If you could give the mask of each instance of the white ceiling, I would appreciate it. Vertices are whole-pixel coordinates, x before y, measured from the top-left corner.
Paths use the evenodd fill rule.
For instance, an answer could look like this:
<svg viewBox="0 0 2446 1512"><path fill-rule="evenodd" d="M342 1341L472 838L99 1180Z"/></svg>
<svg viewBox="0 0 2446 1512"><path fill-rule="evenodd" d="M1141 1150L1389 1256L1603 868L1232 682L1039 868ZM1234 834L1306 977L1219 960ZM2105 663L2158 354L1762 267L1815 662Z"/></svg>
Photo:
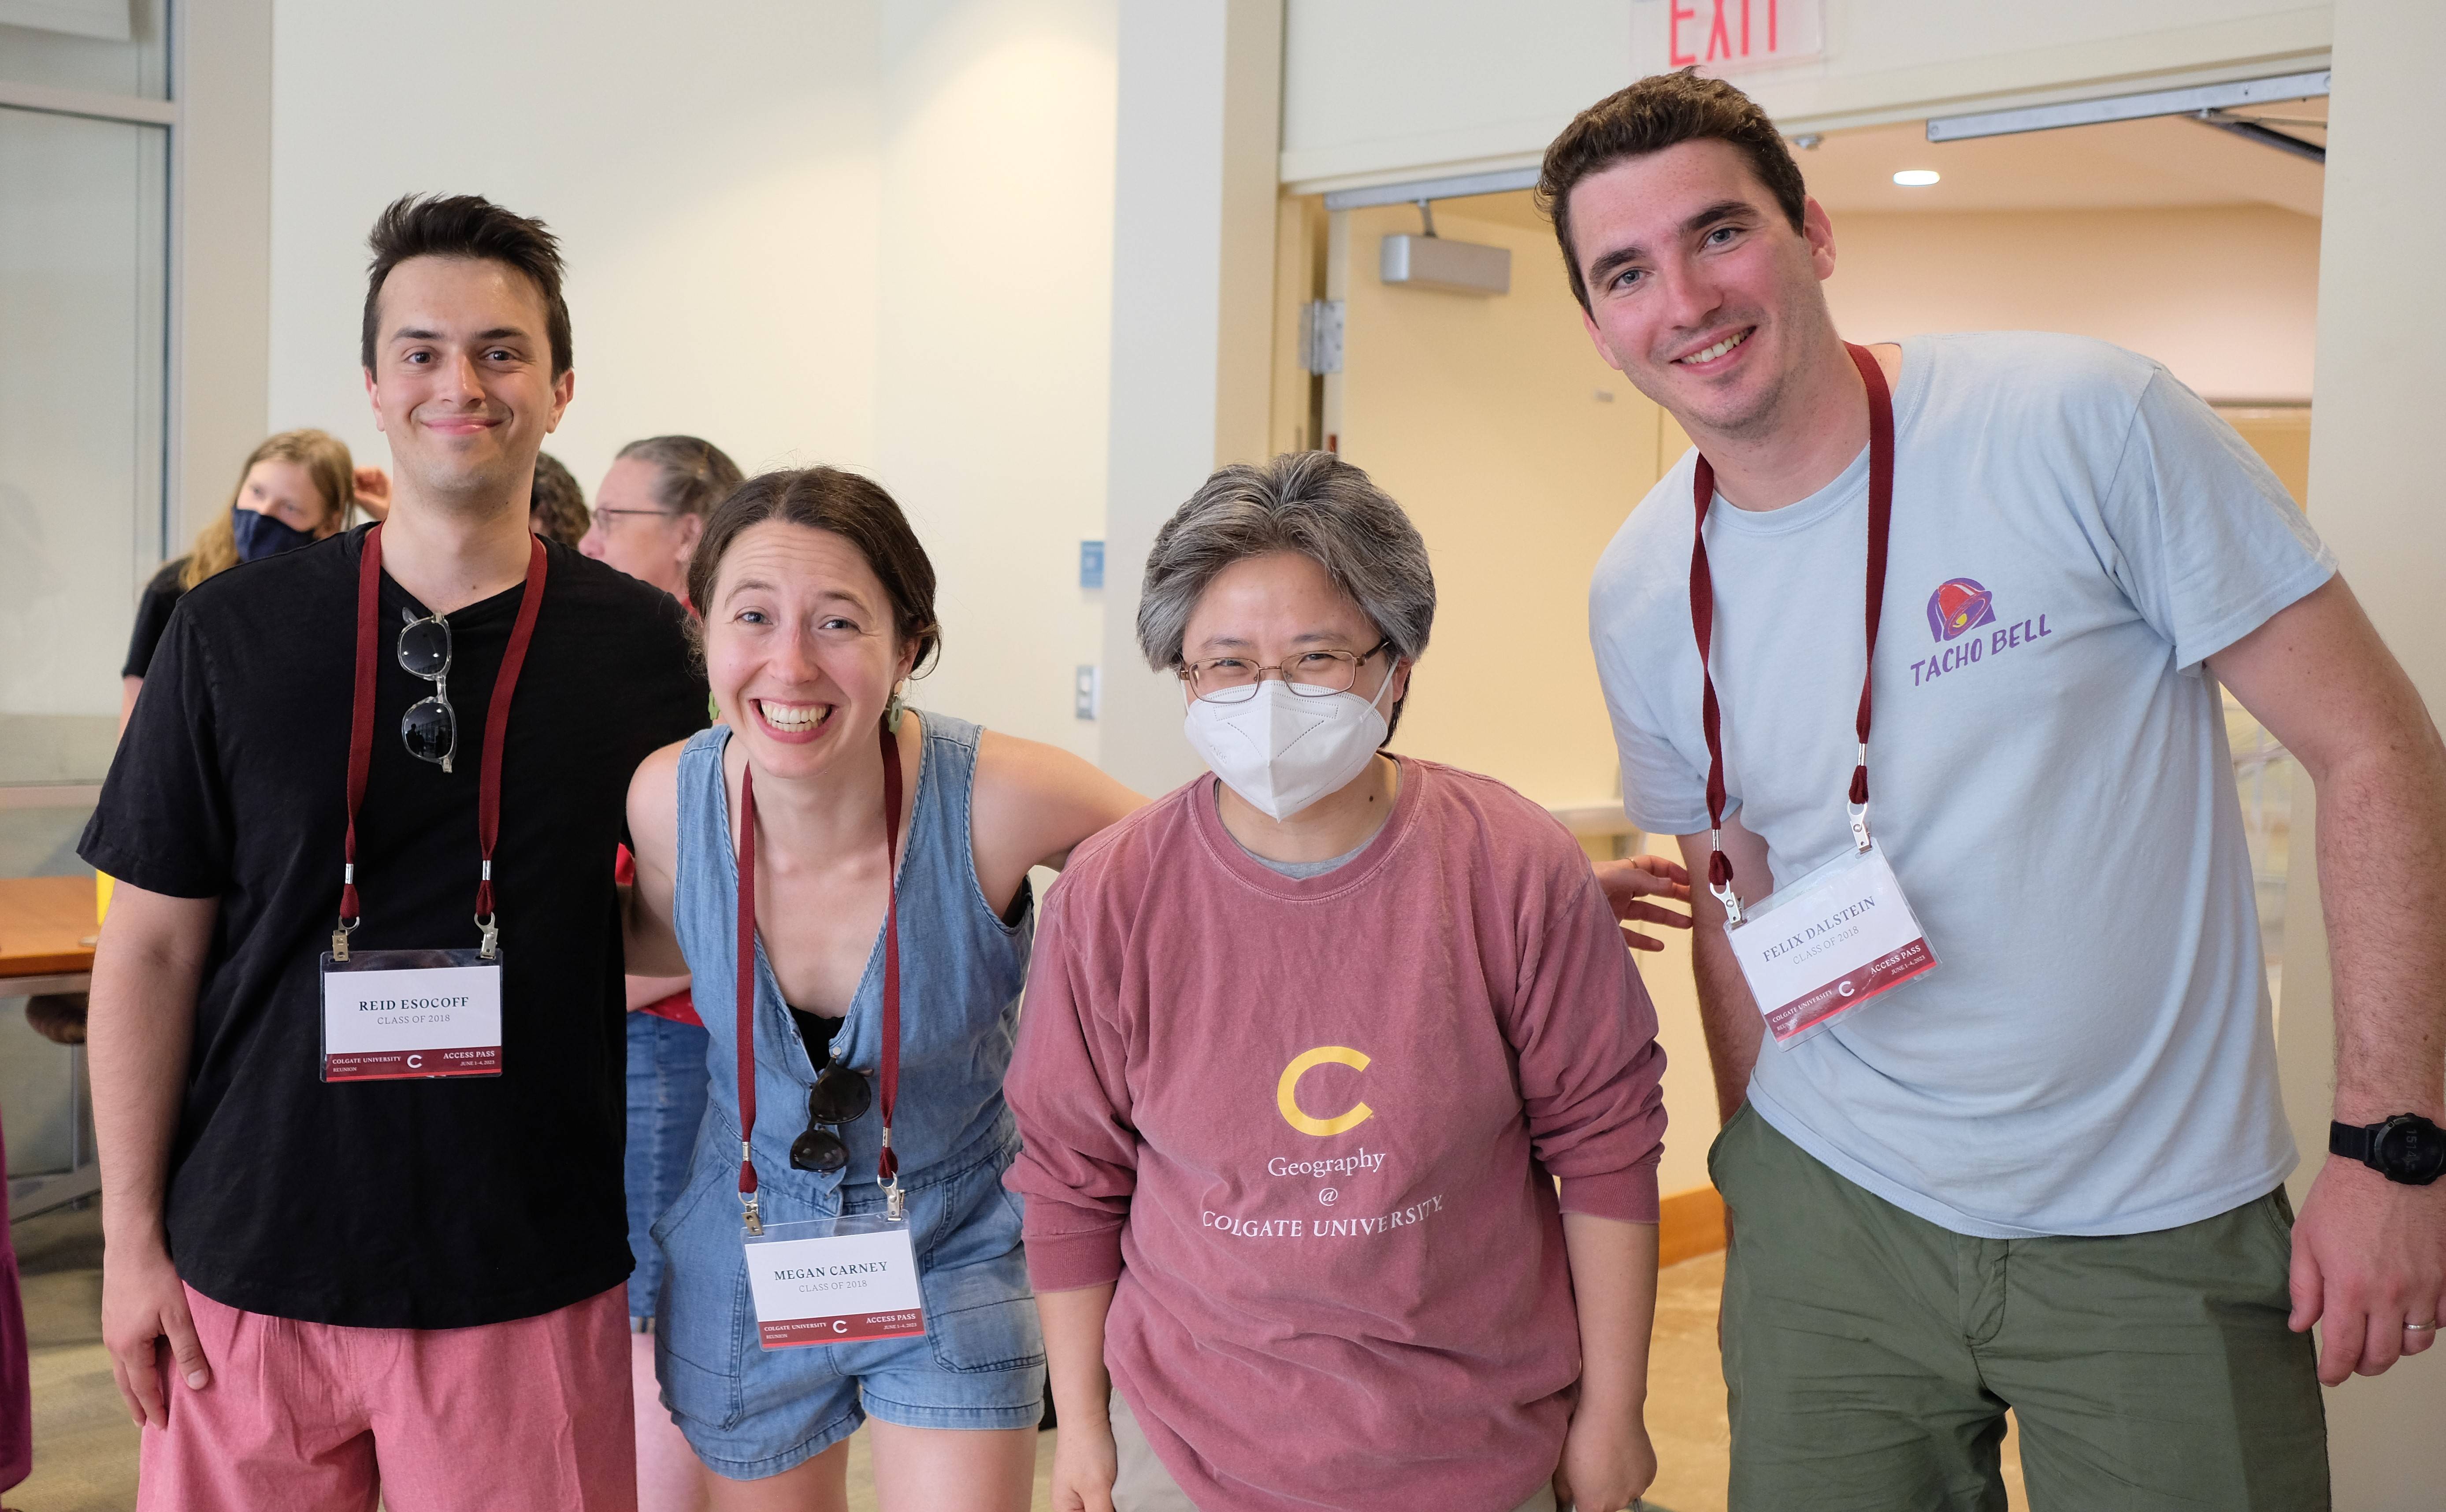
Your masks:
<svg viewBox="0 0 2446 1512"><path fill-rule="evenodd" d="M1940 143L1928 142L1923 124L1915 122L1827 135L1817 146L1795 153L1812 194L1833 212L1991 211L2108 209L2268 204L2316 217L2320 213L2324 171L2316 163L2187 118L2154 119ZM1525 192L1444 202L1455 215L1541 226ZM2324 128L2289 124L2325 119L2324 99L2266 106L2250 113L2310 140L2324 142ZM1909 168L1936 169L1943 177L1937 185L1915 189L1893 185L1892 173Z"/></svg>

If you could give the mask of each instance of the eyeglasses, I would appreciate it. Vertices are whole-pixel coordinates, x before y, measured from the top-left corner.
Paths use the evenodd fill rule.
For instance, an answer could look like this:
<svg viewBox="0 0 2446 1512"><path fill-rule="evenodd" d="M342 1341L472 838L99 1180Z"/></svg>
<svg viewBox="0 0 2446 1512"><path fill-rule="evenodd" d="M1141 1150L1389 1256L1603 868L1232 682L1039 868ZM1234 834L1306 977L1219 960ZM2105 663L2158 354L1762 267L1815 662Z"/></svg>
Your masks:
<svg viewBox="0 0 2446 1512"><path fill-rule="evenodd" d="M1364 653L1320 649L1299 653L1275 665L1261 665L1247 658L1224 657L1185 664L1179 674L1195 697L1215 703L1237 703L1254 699L1265 673L1275 672L1294 695L1321 698L1350 691L1361 665L1390 645L1389 638Z"/></svg>
<svg viewBox="0 0 2446 1512"><path fill-rule="evenodd" d="M872 1088L865 1076L832 1058L809 1091L809 1126L793 1142L789 1155L794 1168L821 1173L838 1172L848 1165L849 1148L833 1127L850 1124L864 1116L872 1104Z"/></svg>
<svg viewBox="0 0 2446 1512"><path fill-rule="evenodd" d="M406 620L398 642L397 656L401 666L412 675L436 683L435 693L412 705L403 717L401 730L407 751L419 759L439 764L445 773L451 772L457 735L455 713L447 698L446 676L452 661L452 637L447 622L440 614L420 618L403 611Z"/></svg>
<svg viewBox="0 0 2446 1512"><path fill-rule="evenodd" d="M608 508L597 506L591 513L593 518L600 520L614 516L649 516L668 519L676 517L677 512L662 510ZM604 527L607 532L613 527L608 523Z"/></svg>

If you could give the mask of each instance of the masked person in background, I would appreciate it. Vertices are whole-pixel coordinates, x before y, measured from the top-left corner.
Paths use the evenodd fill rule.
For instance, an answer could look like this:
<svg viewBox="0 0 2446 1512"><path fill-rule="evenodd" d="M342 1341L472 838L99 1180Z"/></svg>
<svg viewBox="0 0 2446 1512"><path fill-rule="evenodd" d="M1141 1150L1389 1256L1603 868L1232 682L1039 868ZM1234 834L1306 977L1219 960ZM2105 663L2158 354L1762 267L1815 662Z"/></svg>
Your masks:
<svg viewBox="0 0 2446 1512"><path fill-rule="evenodd" d="M198 584L240 563L254 561L325 538L344 528L354 497L352 459L346 444L322 430L303 429L279 433L260 442L247 459L228 511L199 531L188 553L165 564L142 590L123 673L122 730L179 600Z"/></svg>
<svg viewBox="0 0 2446 1512"><path fill-rule="evenodd" d="M1317 451L1219 471L1160 530L1147 566L1137 630L1148 662L1182 680L1188 740L1213 770L1082 847L1047 901L1010 1090L1025 1146L1007 1184L1026 1199L1026 1253L1044 1321L1060 1428L1052 1503L1064 1512L1371 1512L1626 1507L1656 1470L1643 1414L1657 1260L1657 1164L1665 1123L1655 1014L1583 850L1551 815L1493 779L1383 751L1431 630L1436 593L1423 543L1400 508L1349 463Z"/></svg>
<svg viewBox="0 0 2446 1512"><path fill-rule="evenodd" d="M1020 1250L1020 1213L999 1183L1018 1146L1002 1091L1032 936L1030 867L1061 865L1072 847L1137 807L1138 797L1071 754L901 704L901 690L939 645L932 567L894 500L865 477L818 467L760 476L729 495L694 543L688 581L721 724L646 761L630 788L637 876L627 942L632 969L688 972L710 1041L711 1098L687 1187L652 1228L665 1268L655 1338L663 1396L715 1481L718 1510L840 1508L850 1434L871 1421L879 1504L887 1512L1025 1512L1044 1388L1042 1342Z"/></svg>

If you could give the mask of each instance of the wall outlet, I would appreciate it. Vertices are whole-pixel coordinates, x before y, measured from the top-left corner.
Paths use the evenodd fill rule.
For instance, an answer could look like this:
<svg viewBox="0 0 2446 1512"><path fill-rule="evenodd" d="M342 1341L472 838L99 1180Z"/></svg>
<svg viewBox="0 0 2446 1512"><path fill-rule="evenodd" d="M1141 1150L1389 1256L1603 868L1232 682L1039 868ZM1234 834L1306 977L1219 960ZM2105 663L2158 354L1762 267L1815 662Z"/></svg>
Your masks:
<svg viewBox="0 0 2446 1512"><path fill-rule="evenodd" d="M1100 696L1100 667L1090 664L1077 666L1074 678L1074 717L1082 720L1095 720L1099 718Z"/></svg>

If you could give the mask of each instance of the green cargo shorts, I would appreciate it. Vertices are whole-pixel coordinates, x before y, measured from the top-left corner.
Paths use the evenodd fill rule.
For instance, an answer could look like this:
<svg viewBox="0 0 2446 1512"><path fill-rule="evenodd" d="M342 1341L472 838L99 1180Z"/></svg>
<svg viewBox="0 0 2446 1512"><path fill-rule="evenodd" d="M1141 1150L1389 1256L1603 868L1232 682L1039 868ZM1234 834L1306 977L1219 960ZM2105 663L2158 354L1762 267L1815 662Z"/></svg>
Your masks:
<svg viewBox="0 0 2446 1512"><path fill-rule="evenodd" d="M1733 1218L1721 1319L1732 1439L1729 1512L2005 1512L1999 1463L2007 1408L2017 1416L2025 1488L2034 1512L2125 1512L2212 1508L2220 1512L2326 1512L2330 1505L2324 1422L2311 1337L2287 1331L2291 1210L2282 1188L2219 1216L2166 1231L2116 1237L1991 1240L1959 1235L1900 1209L1831 1170L1744 1107L1716 1139L1709 1168Z"/></svg>

